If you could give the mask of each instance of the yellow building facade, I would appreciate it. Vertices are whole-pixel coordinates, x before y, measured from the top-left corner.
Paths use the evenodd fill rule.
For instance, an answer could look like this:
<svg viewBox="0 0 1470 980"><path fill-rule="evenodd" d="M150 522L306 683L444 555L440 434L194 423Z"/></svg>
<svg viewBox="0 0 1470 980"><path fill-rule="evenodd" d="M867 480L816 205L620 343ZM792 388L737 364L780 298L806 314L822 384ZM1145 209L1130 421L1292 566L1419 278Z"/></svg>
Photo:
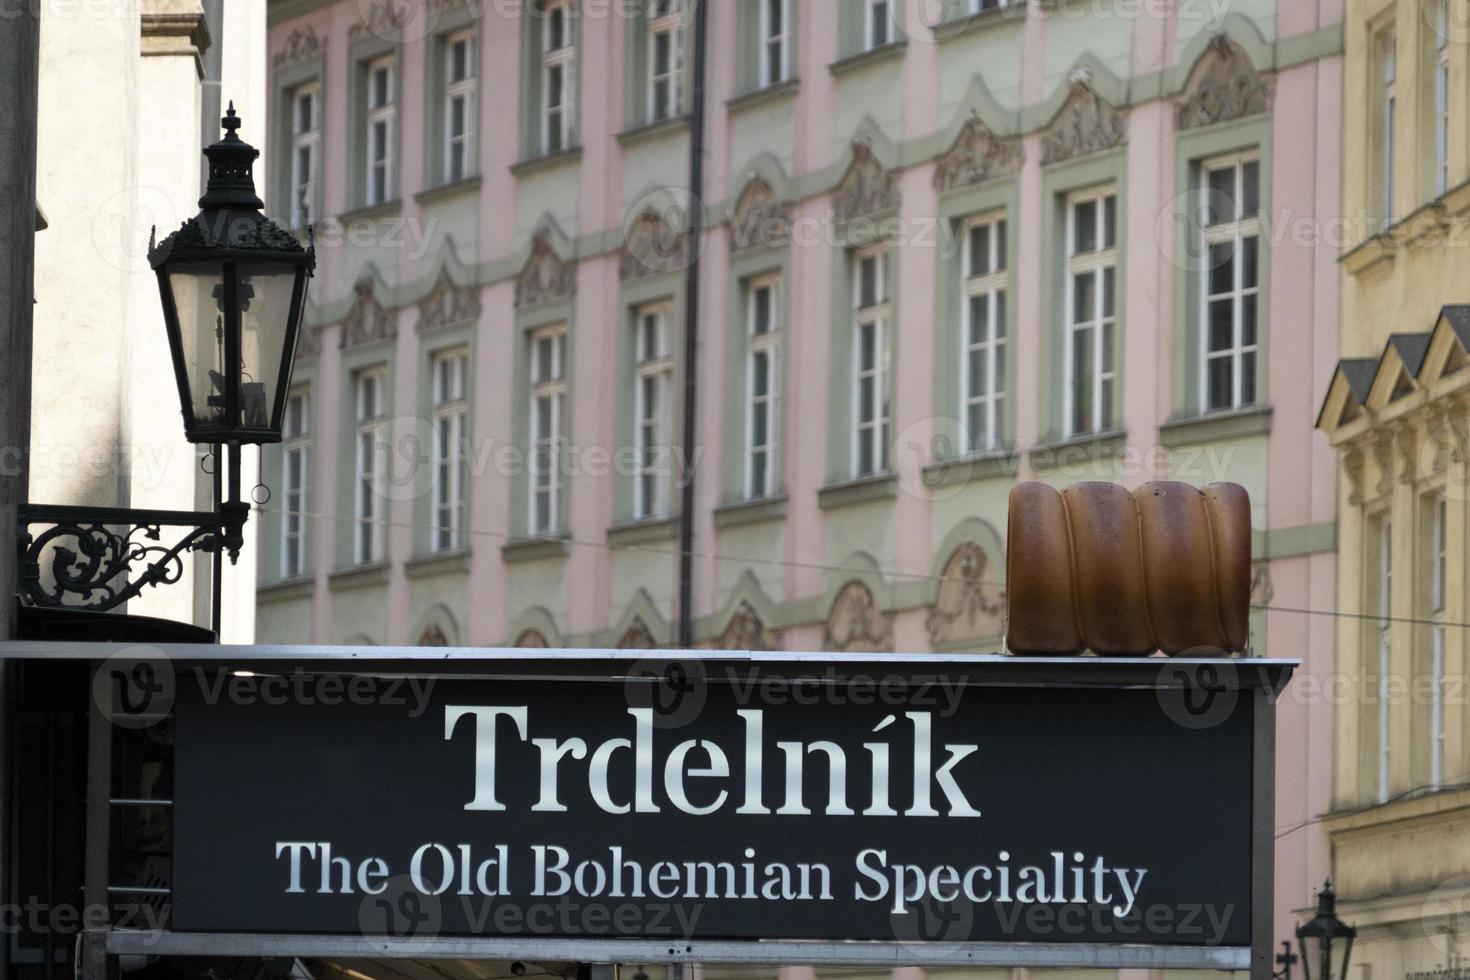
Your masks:
<svg viewBox="0 0 1470 980"><path fill-rule="evenodd" d="M1339 455L1338 661L1329 685L1309 696L1333 699L1336 722L1333 809L1322 818L1330 843L1341 917L1359 928L1350 971L1359 980L1419 979L1442 970L1459 979L1470 922L1470 726L1466 711L1467 629L1470 618L1470 355L1470 183L1470 0L1346 0L1342 226L1323 230L1323 247L1340 249L1342 270L1342 358L1324 397L1318 423Z"/></svg>

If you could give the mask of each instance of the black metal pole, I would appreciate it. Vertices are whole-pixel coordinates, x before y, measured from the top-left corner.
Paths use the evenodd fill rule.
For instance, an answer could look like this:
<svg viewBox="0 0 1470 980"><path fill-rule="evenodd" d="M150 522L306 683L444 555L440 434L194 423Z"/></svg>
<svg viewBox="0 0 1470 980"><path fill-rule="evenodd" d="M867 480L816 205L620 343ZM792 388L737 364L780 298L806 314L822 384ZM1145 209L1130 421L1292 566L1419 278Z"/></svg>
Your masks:
<svg viewBox="0 0 1470 980"><path fill-rule="evenodd" d="M220 642L220 635L222 620L222 576L224 551L222 543L214 549L212 556L211 604L211 627L215 635L216 643ZM221 444L214 444L211 448L214 461L213 498L214 512L220 512L223 499L222 467L224 463Z"/></svg>
<svg viewBox="0 0 1470 980"><path fill-rule="evenodd" d="M689 179L688 260L685 272L684 349L682 453L680 462L681 498L679 522L678 591L678 645L686 649L693 645L692 570L695 495L694 462L697 433L697 370L700 260L701 251L705 112L705 56L709 0L694 0L693 11L694 16L691 67L691 102Z"/></svg>

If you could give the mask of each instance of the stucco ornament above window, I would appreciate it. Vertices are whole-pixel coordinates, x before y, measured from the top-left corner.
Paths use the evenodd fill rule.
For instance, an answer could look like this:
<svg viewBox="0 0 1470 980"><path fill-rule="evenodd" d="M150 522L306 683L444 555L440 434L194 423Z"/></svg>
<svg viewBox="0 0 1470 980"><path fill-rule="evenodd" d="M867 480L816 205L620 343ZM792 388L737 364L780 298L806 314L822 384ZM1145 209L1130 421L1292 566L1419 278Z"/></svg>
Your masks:
<svg viewBox="0 0 1470 980"><path fill-rule="evenodd" d="M781 645L780 633L767 628L753 608L746 602L741 602L726 629L718 641L717 648L723 650L746 650L767 651L780 649Z"/></svg>
<svg viewBox="0 0 1470 980"><path fill-rule="evenodd" d="M982 122L978 115L971 113L952 147L938 160L933 181L936 190L942 192L1017 173L1023 164L1024 154L1020 138L1000 138Z"/></svg>
<svg viewBox="0 0 1470 980"><path fill-rule="evenodd" d="M432 624L425 628L418 640L417 645L423 647L446 647L450 645L444 630L436 624Z"/></svg>
<svg viewBox="0 0 1470 980"><path fill-rule="evenodd" d="M551 243L549 230L543 227L533 236L528 257L516 281L514 303L517 308L574 295L576 286L575 264L561 260Z"/></svg>
<svg viewBox="0 0 1470 980"><path fill-rule="evenodd" d="M480 315L480 303L477 289L458 286L450 275L447 267L443 267L430 290L419 303L418 329L425 330L456 324L474 323Z"/></svg>
<svg viewBox="0 0 1470 980"><path fill-rule="evenodd" d="M967 542L955 549L944 570L937 600L926 621L931 643L936 646L971 639L999 638L1004 632L1005 603L1003 593L996 582L987 580L987 573L991 567L988 557L979 544Z"/></svg>
<svg viewBox="0 0 1470 980"><path fill-rule="evenodd" d="M513 645L518 648L545 648L549 647L547 640L540 632L534 629L527 629L518 636Z"/></svg>
<svg viewBox="0 0 1470 980"><path fill-rule="evenodd" d="M1273 97L1272 81L1257 72L1245 51L1222 34L1216 34L1192 71L1184 93L1178 101L1176 128L1183 130L1270 111Z"/></svg>
<svg viewBox="0 0 1470 980"><path fill-rule="evenodd" d="M834 602L823 640L823 648L830 651L851 652L887 652L893 649L892 617L881 613L870 590L863 583L854 581L844 586Z"/></svg>
<svg viewBox="0 0 1470 980"><path fill-rule="evenodd" d="M618 649L652 649L658 646L655 640L641 618L635 617L617 644Z"/></svg>
<svg viewBox="0 0 1470 980"><path fill-rule="evenodd" d="M1121 145L1125 137L1124 115L1104 100L1092 89L1090 75L1085 69L1074 72L1068 81L1069 93L1066 101L1043 135L1041 163L1047 165L1106 150Z"/></svg>
<svg viewBox="0 0 1470 980"><path fill-rule="evenodd" d="M403 0L376 0L372 4L359 4L361 14L360 19L349 27L349 40L354 42L369 34L387 38L397 32L401 31L409 24L415 6L422 8L422 4L415 5Z"/></svg>
<svg viewBox="0 0 1470 980"><path fill-rule="evenodd" d="M288 36L284 45L273 56L273 66L278 69L323 56L327 46L327 40L320 37L311 25L304 25L293 30Z"/></svg>
<svg viewBox="0 0 1470 980"><path fill-rule="evenodd" d="M646 276L677 271L686 267L689 260L689 240L687 232L676 230L656 211L651 209L641 213L631 224L620 252L619 274L622 281Z"/></svg>
<svg viewBox="0 0 1470 980"><path fill-rule="evenodd" d="M735 205L730 224L733 248L737 250L766 245L783 243L789 238L791 222L789 208L778 197L769 182L762 177L756 175L747 183Z"/></svg>
<svg viewBox="0 0 1470 980"><path fill-rule="evenodd" d="M840 222L859 216L898 208L900 199L895 174L885 169L865 139L852 142L852 161L833 194L834 217Z"/></svg>
<svg viewBox="0 0 1470 980"><path fill-rule="evenodd" d="M354 283L355 298L347 315L344 319L339 347L346 348L375 342L396 337L396 324L394 319L377 300L374 294L374 279L370 276L363 276Z"/></svg>

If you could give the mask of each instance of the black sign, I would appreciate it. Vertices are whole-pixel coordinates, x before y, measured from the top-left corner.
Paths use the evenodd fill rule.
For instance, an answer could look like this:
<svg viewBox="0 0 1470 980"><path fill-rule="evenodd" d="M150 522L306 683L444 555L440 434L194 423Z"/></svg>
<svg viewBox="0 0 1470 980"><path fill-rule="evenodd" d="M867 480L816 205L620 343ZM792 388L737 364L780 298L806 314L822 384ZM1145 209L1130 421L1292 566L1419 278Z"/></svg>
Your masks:
<svg viewBox="0 0 1470 980"><path fill-rule="evenodd" d="M836 680L734 676L662 684L582 679L395 681L337 677L333 698L319 678L275 698L259 677L244 694L226 674L178 685L173 929L425 936L478 935L732 939L768 938L1249 945L1251 917L1252 704L1228 690L1202 716L1175 690L964 687L943 677L879 680L849 676Z"/></svg>

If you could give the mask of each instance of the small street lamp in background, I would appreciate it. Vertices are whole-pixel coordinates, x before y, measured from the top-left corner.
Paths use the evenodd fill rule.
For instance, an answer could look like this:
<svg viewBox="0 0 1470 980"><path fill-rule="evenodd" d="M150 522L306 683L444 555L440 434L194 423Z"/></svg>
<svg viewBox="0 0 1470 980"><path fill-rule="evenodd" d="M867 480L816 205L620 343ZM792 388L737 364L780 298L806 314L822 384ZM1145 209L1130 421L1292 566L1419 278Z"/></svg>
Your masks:
<svg viewBox="0 0 1470 980"><path fill-rule="evenodd" d="M26 605L57 610L109 611L151 586L179 582L186 550L215 555L213 626L219 632L221 554L237 560L250 505L240 498L240 446L279 442L309 280L315 268L314 244L304 247L293 235L265 217L251 174L259 151L237 137L240 120L231 104L222 121L225 137L204 149L209 172L200 212L159 243L150 241L149 262L157 275L186 440L211 445L215 462L215 510L191 512L21 504L20 592ZM164 526L189 529L173 544L162 541ZM40 569L43 556L50 561L50 582L43 579ZM35 535L30 525L51 525Z"/></svg>
<svg viewBox="0 0 1470 980"><path fill-rule="evenodd" d="M1339 920L1335 910L1336 894L1329 879L1318 894L1317 914L1296 930L1305 980L1346 980L1356 928ZM1333 959L1335 944L1340 950L1340 964L1334 974ZM1312 966L1314 958L1318 964L1318 973L1313 977Z"/></svg>

